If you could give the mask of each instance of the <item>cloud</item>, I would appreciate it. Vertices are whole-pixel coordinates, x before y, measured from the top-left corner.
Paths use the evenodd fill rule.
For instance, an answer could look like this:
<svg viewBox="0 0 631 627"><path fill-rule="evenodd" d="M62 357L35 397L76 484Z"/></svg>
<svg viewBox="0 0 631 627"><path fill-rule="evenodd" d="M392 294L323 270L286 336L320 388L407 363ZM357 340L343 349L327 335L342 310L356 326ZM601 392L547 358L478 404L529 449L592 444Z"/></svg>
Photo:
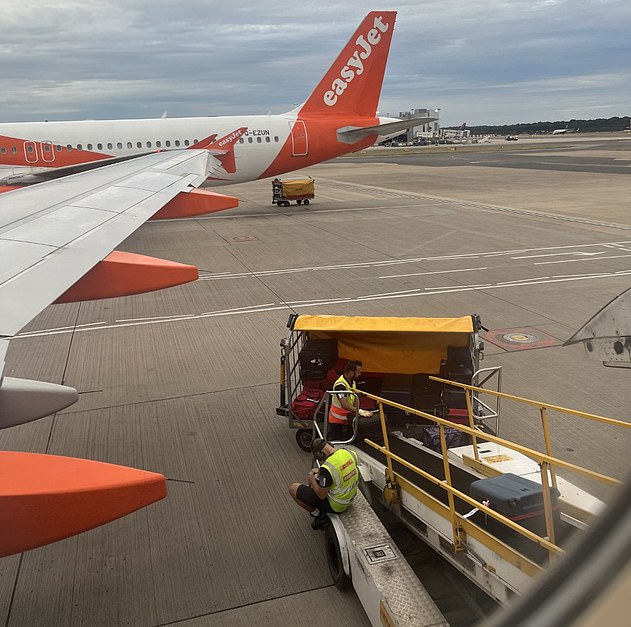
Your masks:
<svg viewBox="0 0 631 627"><path fill-rule="evenodd" d="M273 0L263 3L247 0L237 3L191 0L184 4L161 0L93 0L28 3L7 0L3 6L3 38L0 42L4 73L0 121L85 118L154 117L168 109L170 116L281 112L304 101L367 11L361 1L302 3ZM569 117L625 115L630 100L628 26L631 21L631 4L615 0L546 0L535 2L521 0L451 1L421 3L403 0L396 5L399 13L379 110L392 113L412 108L441 107L442 123L490 123L563 119Z"/></svg>

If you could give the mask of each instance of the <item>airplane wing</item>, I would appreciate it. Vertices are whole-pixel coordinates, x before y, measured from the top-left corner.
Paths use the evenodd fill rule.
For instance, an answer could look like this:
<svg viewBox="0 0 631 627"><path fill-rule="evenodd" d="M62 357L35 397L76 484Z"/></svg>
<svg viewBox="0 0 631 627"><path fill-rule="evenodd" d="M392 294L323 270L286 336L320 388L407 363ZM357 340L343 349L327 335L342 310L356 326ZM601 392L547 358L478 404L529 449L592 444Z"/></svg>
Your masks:
<svg viewBox="0 0 631 627"><path fill-rule="evenodd" d="M10 427L51 414L73 403L77 397L74 388L3 376L5 354L9 340L47 306L61 298L63 302L137 293L197 279L197 268L165 262L156 266L154 259L113 252L114 248L149 218L172 203L185 207L187 199L198 203L211 193L196 189L214 169L217 159L205 150L183 150L146 155L138 158L0 195L0 428ZM132 272L139 265L143 270Z"/></svg>
<svg viewBox="0 0 631 627"><path fill-rule="evenodd" d="M197 279L198 268L112 250L149 218L200 215L217 209L219 195L196 189L221 162L206 149L155 153L0 195L0 429L31 421L65 408L77 400L77 391L67 386L3 376L9 340L49 304L137 293ZM42 454L0 451L0 557L35 548L76 534L118 518L166 497L166 479L162 474L90 460Z"/></svg>
<svg viewBox="0 0 631 627"><path fill-rule="evenodd" d="M17 174L7 176L0 181L1 185L18 186L29 185L52 180L110 165L121 162L135 159L146 154L152 154L156 151L152 151L149 153L137 153L116 157L107 158L73 164L67 166L42 168L40 171L27 174Z"/></svg>

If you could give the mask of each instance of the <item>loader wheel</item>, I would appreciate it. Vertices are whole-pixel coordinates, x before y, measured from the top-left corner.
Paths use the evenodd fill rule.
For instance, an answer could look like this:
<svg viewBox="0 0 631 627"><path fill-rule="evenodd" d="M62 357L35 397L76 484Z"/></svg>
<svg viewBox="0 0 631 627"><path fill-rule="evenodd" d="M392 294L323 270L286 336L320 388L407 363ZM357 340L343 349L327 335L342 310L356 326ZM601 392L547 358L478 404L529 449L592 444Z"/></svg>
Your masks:
<svg viewBox="0 0 631 627"><path fill-rule="evenodd" d="M296 201L298 205L301 205L302 204L302 200L300 199L299 199Z"/></svg>
<svg viewBox="0 0 631 627"><path fill-rule="evenodd" d="M307 452L311 452L311 445L313 437L312 431L309 429L299 429L296 433L296 441L299 447L303 450Z"/></svg>
<svg viewBox="0 0 631 627"><path fill-rule="evenodd" d="M309 201L310 203L309 199L304 199L304 205L309 205Z"/></svg>
<svg viewBox="0 0 631 627"><path fill-rule="evenodd" d="M351 580L344 571L341 553L336 533L333 525L329 524L325 530L325 544L328 566L333 581L335 585L339 590L343 590L349 587Z"/></svg>

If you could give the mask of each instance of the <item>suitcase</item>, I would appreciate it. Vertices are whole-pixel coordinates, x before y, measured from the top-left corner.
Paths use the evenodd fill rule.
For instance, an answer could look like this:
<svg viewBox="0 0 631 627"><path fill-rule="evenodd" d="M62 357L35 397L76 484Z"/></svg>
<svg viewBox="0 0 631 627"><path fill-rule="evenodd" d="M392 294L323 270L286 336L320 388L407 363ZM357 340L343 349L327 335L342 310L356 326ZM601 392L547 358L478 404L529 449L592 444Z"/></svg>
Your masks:
<svg viewBox="0 0 631 627"><path fill-rule="evenodd" d="M412 407L412 375L394 374L387 374L383 377L381 396L386 399L408 407ZM401 417L405 415L404 410L389 406L385 406L384 411L391 417Z"/></svg>
<svg viewBox="0 0 631 627"><path fill-rule="evenodd" d="M488 501L489 507L505 516L521 526L542 537L547 535L543 498L543 489L540 484L510 473L495 477L477 480L471 483L469 490L471 496L480 501ZM470 520L490 533L536 562L540 563L548 557L547 550L529 540L499 521L478 511ZM562 535L560 512L558 501L559 491L555 488L551 488L550 493L552 504L553 524L557 538Z"/></svg>
<svg viewBox="0 0 631 627"><path fill-rule="evenodd" d="M449 412L450 409L466 409L466 393L463 389L451 387L446 387L443 391L443 403Z"/></svg>
<svg viewBox="0 0 631 627"><path fill-rule="evenodd" d="M442 404L442 384L438 382L429 379L429 375L421 374L414 374L412 382L412 402L414 407L428 413L433 413L436 408Z"/></svg>
<svg viewBox="0 0 631 627"><path fill-rule="evenodd" d="M296 417L303 420L310 420L314 418L314 413L317 406L324 393L323 389L313 388L305 388L295 399L292 404L292 410Z"/></svg>
<svg viewBox="0 0 631 627"><path fill-rule="evenodd" d="M490 501L488 506L514 521L525 521L532 518L543 516L543 489L540 484L520 476L510 473L494 477L477 480L470 484L470 495L474 498L481 501ZM550 488L550 494L553 507L557 507L557 500L560 493L556 488Z"/></svg>
<svg viewBox="0 0 631 627"><path fill-rule="evenodd" d="M421 439L422 443L427 447L437 452L442 452L440 437L440 431L438 426L432 426L428 427L424 427ZM445 427L445 433L446 445L448 449L465 445L470 444L470 438L468 434L462 432L455 428Z"/></svg>
<svg viewBox="0 0 631 627"><path fill-rule="evenodd" d="M447 359L441 363L441 374L444 378L455 381L465 383L470 383L473 373L473 363L471 353L469 347L459 347L447 346Z"/></svg>
<svg viewBox="0 0 631 627"><path fill-rule="evenodd" d="M326 378L328 370L334 366L337 359L337 340L333 339L308 339L299 352L299 358L303 380L316 379L322 379ZM305 373L309 374L305 378Z"/></svg>

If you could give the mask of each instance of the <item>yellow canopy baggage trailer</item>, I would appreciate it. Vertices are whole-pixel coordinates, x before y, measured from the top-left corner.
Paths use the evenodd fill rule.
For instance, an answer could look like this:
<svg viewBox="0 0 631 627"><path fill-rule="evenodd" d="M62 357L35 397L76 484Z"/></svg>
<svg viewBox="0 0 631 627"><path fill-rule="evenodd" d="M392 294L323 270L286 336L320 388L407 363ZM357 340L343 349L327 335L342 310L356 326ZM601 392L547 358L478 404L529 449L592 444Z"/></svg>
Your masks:
<svg viewBox="0 0 631 627"><path fill-rule="evenodd" d="M280 403L276 410L278 415L287 417L289 427L298 430L296 438L300 447L309 451L314 416L321 420L328 409L328 395L323 392L331 389L347 361L360 360L362 365L362 382L358 387L368 392L442 416L448 416L457 421L466 417L465 394L429 379L433 375L468 383L481 383L484 376L500 376L500 369L479 369L484 347L478 333L482 325L477 315L452 318L382 317L314 315L292 315L288 320L289 334L281 343ZM498 419L498 408L486 406L475 400L475 413L480 422Z"/></svg>
<svg viewBox="0 0 631 627"><path fill-rule="evenodd" d="M291 201L295 201L298 205L302 204L309 205L310 201L314 199L315 195L314 190L314 179L310 177L302 179L295 179L281 180L277 178L272 181L272 204L288 207Z"/></svg>

